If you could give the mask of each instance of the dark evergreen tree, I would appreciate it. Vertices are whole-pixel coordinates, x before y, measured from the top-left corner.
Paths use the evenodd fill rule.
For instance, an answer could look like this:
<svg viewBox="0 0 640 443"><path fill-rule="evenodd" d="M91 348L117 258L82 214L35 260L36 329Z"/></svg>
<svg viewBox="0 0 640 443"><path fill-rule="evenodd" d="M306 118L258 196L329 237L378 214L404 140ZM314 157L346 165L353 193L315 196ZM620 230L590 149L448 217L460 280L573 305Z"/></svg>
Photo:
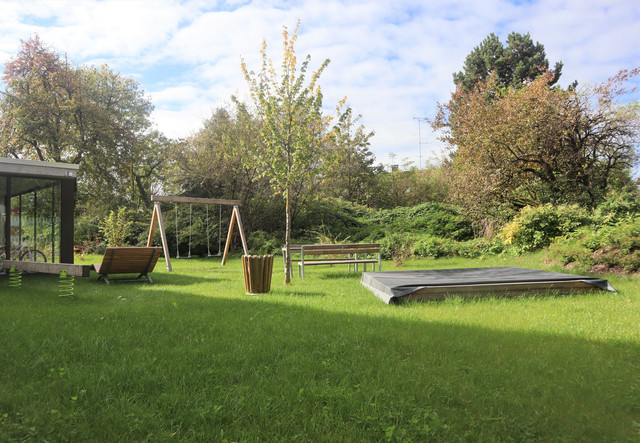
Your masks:
<svg viewBox="0 0 640 443"><path fill-rule="evenodd" d="M513 31L507 38L507 43L505 47L496 35L492 33L466 57L463 70L453 75L455 84L460 85L468 93L477 83L486 81L492 72L496 73L499 80L499 85L503 87L520 87L523 83L533 80L549 69L549 62L546 56L544 46L538 42L534 43L529 34L523 35ZM558 61L552 71L553 75L549 85L555 84L560 79L563 63Z"/></svg>

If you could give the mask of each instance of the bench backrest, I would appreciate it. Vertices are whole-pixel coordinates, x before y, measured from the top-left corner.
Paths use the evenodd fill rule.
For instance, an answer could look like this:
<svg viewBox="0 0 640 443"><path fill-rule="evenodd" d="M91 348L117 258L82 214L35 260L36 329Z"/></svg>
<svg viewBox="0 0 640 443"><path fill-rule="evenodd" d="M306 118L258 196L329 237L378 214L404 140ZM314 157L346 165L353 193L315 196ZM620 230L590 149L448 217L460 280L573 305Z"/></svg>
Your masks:
<svg viewBox="0 0 640 443"><path fill-rule="evenodd" d="M374 243L370 243L366 244L338 244L316 245L300 245L300 253L307 255L357 254L366 253L380 253L380 244Z"/></svg>
<svg viewBox="0 0 640 443"><path fill-rule="evenodd" d="M137 273L147 273L152 271L162 251L162 247L107 247L100 268L100 274Z"/></svg>

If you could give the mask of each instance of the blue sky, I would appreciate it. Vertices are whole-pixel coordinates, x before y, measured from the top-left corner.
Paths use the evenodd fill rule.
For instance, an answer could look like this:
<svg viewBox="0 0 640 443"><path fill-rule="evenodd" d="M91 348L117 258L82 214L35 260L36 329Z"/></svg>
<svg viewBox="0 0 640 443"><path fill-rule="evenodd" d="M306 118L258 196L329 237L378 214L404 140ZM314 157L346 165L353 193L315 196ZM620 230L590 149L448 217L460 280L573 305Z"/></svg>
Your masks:
<svg viewBox="0 0 640 443"><path fill-rule="evenodd" d="M294 29L297 19L302 20L297 55L312 55L311 69L317 68L326 57L332 60L321 79L326 108L330 111L345 96L368 130L376 131L370 148L379 163L391 163L390 154L396 154L395 164L406 158L417 166L442 156L442 147L426 123L422 123L420 144L416 117L433 117L437 102L446 102L453 87L452 73L461 70L466 55L492 31L504 41L510 32L530 33L532 38L544 45L551 65L558 61L565 63L560 83L565 86L577 79L581 85L602 82L622 69L640 66L640 2L629 0L556 0L524 1L485 0L455 1L434 0L356 1L315 0L291 1L263 0L257 1L73 0L18 1L0 0L0 66L17 53L21 42L37 32L45 43L66 55L74 64L108 64L110 68L137 80L156 106L152 117L158 129L170 137L185 137L198 130L216 107L229 105L231 94L247 97L247 88L239 67L242 56L250 68L258 69L260 44L266 38L269 56L278 64L280 56L282 25Z"/></svg>

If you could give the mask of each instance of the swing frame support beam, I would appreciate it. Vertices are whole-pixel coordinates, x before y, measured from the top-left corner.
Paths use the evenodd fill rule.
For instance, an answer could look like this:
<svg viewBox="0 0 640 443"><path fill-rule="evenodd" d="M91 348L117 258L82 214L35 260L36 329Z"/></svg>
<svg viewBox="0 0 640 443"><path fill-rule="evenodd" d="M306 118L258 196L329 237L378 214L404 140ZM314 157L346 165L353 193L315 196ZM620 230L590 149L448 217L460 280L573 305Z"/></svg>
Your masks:
<svg viewBox="0 0 640 443"><path fill-rule="evenodd" d="M239 210L240 200L215 199L175 196L166 196L152 195L151 200L154 204L152 217L147 244L147 246L152 246L154 231L157 222L160 230L163 251L168 271L172 271L166 234L160 206L161 202L200 204L213 204L233 206L233 210L229 226L229 230L222 260L222 265L225 265L229 249L235 223L237 220L239 233L241 238L244 254L248 256L248 249Z"/></svg>

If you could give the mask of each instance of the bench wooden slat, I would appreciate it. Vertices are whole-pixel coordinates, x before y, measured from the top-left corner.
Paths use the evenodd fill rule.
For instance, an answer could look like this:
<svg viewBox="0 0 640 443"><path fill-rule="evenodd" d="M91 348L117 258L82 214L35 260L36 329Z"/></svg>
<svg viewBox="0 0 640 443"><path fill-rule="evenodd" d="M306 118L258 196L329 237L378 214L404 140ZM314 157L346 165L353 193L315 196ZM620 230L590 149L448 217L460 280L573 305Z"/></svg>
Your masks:
<svg viewBox="0 0 640 443"><path fill-rule="evenodd" d="M311 261L304 261L304 266L315 265L340 264L344 264L367 263L378 263L378 259L364 259L352 260L346 259L342 260L338 259L334 260L328 260L316 261L315 259ZM301 263L298 264L301 265Z"/></svg>
<svg viewBox="0 0 640 443"><path fill-rule="evenodd" d="M109 284L108 274L140 274L137 278L144 277L150 282L152 282L148 274L152 272L162 252L162 248L158 247L107 247L102 262L92 266L104 281Z"/></svg>
<svg viewBox="0 0 640 443"><path fill-rule="evenodd" d="M378 253L380 249L355 249L333 250L328 249L314 250L308 250L304 249L305 255L324 255L347 254L355 254L374 253Z"/></svg>
<svg viewBox="0 0 640 443"><path fill-rule="evenodd" d="M352 243L350 244L323 244L301 245L290 245L290 251L291 255L297 254L301 257L297 258L291 257L291 263L298 262L299 272L304 280L304 269L305 265L315 265L352 264L356 265L356 271L359 263L365 264L372 263L375 271L375 263L378 263L379 270L381 270L380 244L376 243ZM378 254L378 259L366 258L366 254ZM305 260L306 256L313 257L311 260ZM282 254L286 254L285 247Z"/></svg>

